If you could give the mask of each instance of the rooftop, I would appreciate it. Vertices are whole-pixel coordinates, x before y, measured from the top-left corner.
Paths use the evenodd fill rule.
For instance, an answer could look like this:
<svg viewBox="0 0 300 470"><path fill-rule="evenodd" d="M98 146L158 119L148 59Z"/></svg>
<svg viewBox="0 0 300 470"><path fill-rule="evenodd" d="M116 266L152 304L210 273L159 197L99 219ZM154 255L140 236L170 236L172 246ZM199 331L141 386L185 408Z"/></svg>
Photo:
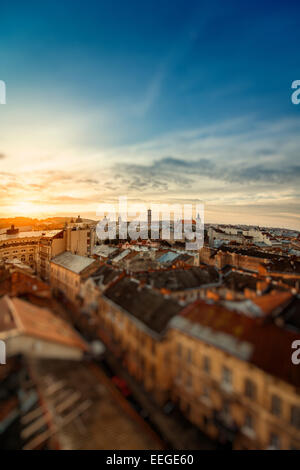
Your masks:
<svg viewBox="0 0 300 470"><path fill-rule="evenodd" d="M160 270L149 272L136 274L135 277L140 280L144 280L149 285L157 289L166 289L170 291L175 291L196 288L208 284L216 283L219 279L219 275L217 271L214 267L204 266L206 267L192 267L184 269L178 269Z"/></svg>
<svg viewBox="0 0 300 470"><path fill-rule="evenodd" d="M79 274L85 269L94 263L96 262L93 258L90 258L73 254L70 252L65 252L55 257L51 260L51 263L58 265L73 272L77 274Z"/></svg>
<svg viewBox="0 0 300 470"><path fill-rule="evenodd" d="M277 377L297 387L300 385L299 367L291 363L291 345L294 340L300 340L300 333L291 332L278 326L271 322L263 322L258 318L251 318L215 304L209 304L202 301L198 301L186 307L182 314L172 319L171 326L184 331L187 334L197 337L205 342L236 356L243 360L249 362L273 376Z"/></svg>
<svg viewBox="0 0 300 470"><path fill-rule="evenodd" d="M98 246L95 246L93 250L93 254L96 255L101 256L106 258L107 257L117 251L118 251L118 248L107 245L102 245Z"/></svg>
<svg viewBox="0 0 300 470"><path fill-rule="evenodd" d="M300 260L293 259L289 258L282 258L278 259L275 259L269 264L267 268L269 272L275 272L300 274Z"/></svg>
<svg viewBox="0 0 300 470"><path fill-rule="evenodd" d="M148 287L142 286L136 281L129 278L124 278L106 290L105 296L130 314L135 317L153 331L157 333L162 333L166 327L171 318L179 313L182 308L174 299L167 298Z"/></svg>
<svg viewBox="0 0 300 470"><path fill-rule="evenodd" d="M265 251L261 251L254 248L245 249L241 248L235 248L231 247L228 245L224 246L220 246L218 250L218 251L229 252L238 254L246 256L249 256L257 258L267 259L276 261L281 260L287 259L287 257L284 257L277 254L272 253Z"/></svg>
<svg viewBox="0 0 300 470"><path fill-rule="evenodd" d="M168 251L168 252L164 254L159 258L157 259L158 263L164 264L167 263L174 261L176 258L180 256L180 254L172 251Z"/></svg>
<svg viewBox="0 0 300 470"><path fill-rule="evenodd" d="M113 263L118 263L120 261L130 253L132 251L129 249L125 249L125 250L118 254L112 259Z"/></svg>
<svg viewBox="0 0 300 470"><path fill-rule="evenodd" d="M272 291L271 293L266 295L258 296L252 299L252 302L259 307L263 314L267 315L271 314L275 315L281 311L288 305L290 304L293 299L293 295L289 292L284 292Z"/></svg>
<svg viewBox="0 0 300 470"><path fill-rule="evenodd" d="M274 290L269 293L264 295L255 296L250 299L246 299L241 301L237 301L225 300L222 304L226 307L230 309L249 316L256 317L265 317L269 315L275 317L281 313L291 302L293 299L293 295L289 292L277 290Z"/></svg>
<svg viewBox="0 0 300 470"><path fill-rule="evenodd" d="M231 270L227 275L224 275L222 284L228 289L235 290L233 291L243 292L247 288L256 291L256 286L258 278L252 274L243 273Z"/></svg>
<svg viewBox="0 0 300 470"><path fill-rule="evenodd" d="M85 351L88 348L80 337L68 323L56 316L48 309L38 307L18 298L10 298L6 296L0 299L0 337L5 338L12 333L16 335L25 335L69 346L78 348Z"/></svg>
<svg viewBox="0 0 300 470"><path fill-rule="evenodd" d="M122 272L122 271L115 269L112 266L104 264L98 268L90 277L93 279L96 284L107 285L111 282L118 278Z"/></svg>

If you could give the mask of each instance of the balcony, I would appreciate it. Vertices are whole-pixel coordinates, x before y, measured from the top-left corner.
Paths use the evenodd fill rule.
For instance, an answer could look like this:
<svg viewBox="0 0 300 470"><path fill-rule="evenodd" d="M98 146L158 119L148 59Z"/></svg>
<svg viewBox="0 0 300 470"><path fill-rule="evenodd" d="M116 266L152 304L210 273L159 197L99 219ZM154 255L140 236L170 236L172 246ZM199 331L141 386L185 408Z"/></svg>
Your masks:
<svg viewBox="0 0 300 470"><path fill-rule="evenodd" d="M235 438L239 430L234 420L229 413L223 412L225 411L214 410L213 413L213 420L214 424L218 429L220 433L220 436L221 440L224 440L232 442Z"/></svg>

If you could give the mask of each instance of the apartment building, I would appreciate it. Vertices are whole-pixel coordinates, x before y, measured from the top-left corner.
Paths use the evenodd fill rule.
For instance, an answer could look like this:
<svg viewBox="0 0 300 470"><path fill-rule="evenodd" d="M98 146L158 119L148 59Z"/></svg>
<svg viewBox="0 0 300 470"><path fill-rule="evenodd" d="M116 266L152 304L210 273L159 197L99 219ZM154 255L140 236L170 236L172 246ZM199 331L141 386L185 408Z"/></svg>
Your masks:
<svg viewBox="0 0 300 470"><path fill-rule="evenodd" d="M64 230L55 236L50 238L46 233L41 237L38 248L38 260L37 271L43 280L50 280L50 263L51 259L66 251L82 256L88 256L92 254L93 248L95 241L95 231L94 227L84 223L82 223L79 217L77 221L67 224Z"/></svg>
<svg viewBox="0 0 300 470"><path fill-rule="evenodd" d="M172 346L170 358L173 379L172 388L172 398L178 405L187 418L211 437L229 445L236 449L300 449L300 368L292 363L291 358L293 341L300 338L300 334L277 327L269 318L251 318L245 315L228 310L223 307L198 301L188 307L170 322L168 336Z"/></svg>
<svg viewBox="0 0 300 470"><path fill-rule="evenodd" d="M53 236L49 236L47 233L43 233L40 239L38 244L37 259L37 274L44 280L48 281L50 277L50 260L54 257L60 254L65 251L65 247L66 243L64 231L60 231Z"/></svg>
<svg viewBox="0 0 300 470"><path fill-rule="evenodd" d="M39 231L19 232L19 230L12 227L12 228L6 231L6 233L0 234L0 258L4 261L15 259L17 259L23 263L29 265L32 269L37 270L39 263L39 248L40 240L44 237L50 240L58 235L62 231L56 230L43 232Z"/></svg>
<svg viewBox="0 0 300 470"><path fill-rule="evenodd" d="M170 366L170 345L164 334L169 321L173 316L179 313L182 307L173 299L164 297L147 286L142 286L135 280L125 277L109 286L99 301L98 315L100 322L99 335L108 348L116 355L134 378L142 384L145 389L150 393L158 403L163 403L168 399L172 381Z"/></svg>
<svg viewBox="0 0 300 470"><path fill-rule="evenodd" d="M95 245L96 237L95 227L95 223L87 223L83 222L79 215L78 218L73 222L67 224L65 230L66 240L66 244L65 251L69 251L80 256L91 256L93 253L93 249Z"/></svg>
<svg viewBox="0 0 300 470"><path fill-rule="evenodd" d="M80 291L81 282L92 274L94 270L96 270L99 264L95 259L77 255L70 252L64 252L50 260L50 284L54 290L63 292L70 300L75 301Z"/></svg>
<svg viewBox="0 0 300 470"><path fill-rule="evenodd" d="M247 230L240 228L228 226L218 226L218 228L209 227L208 234L211 246L214 245L213 241L216 240L231 241L235 241L241 244L247 244L252 243L262 247L281 247L282 244L280 240L273 235L273 234L266 230L253 227Z"/></svg>
<svg viewBox="0 0 300 470"><path fill-rule="evenodd" d="M275 266L289 264L289 265L294 262L292 256L281 255L260 250L254 247L244 248L239 248L226 245L228 246L220 246L217 250L206 246L199 250L199 261L197 262L217 267L218 269L222 269L226 266L232 266L241 269L257 273L262 272L262 268L266 266L266 269L272 268L273 264ZM296 269L293 270L294 274L298 270L300 273L300 268L297 262L295 264Z"/></svg>
<svg viewBox="0 0 300 470"><path fill-rule="evenodd" d="M210 246L213 247L215 246L215 241L227 242L231 242L233 241L237 243L241 244L245 243L246 240L241 230L223 230L219 228L216 228L210 227L208 231L209 243Z"/></svg>
<svg viewBox="0 0 300 470"><path fill-rule="evenodd" d="M50 262L52 258L66 251L83 256L88 256L92 255L94 244L95 246L95 225L82 222L82 219L78 218L74 222L67 224L63 230L37 231L21 232L13 226L6 233L0 234L0 259L5 261L17 259L23 263L28 265L44 280L49 280L50 276Z"/></svg>

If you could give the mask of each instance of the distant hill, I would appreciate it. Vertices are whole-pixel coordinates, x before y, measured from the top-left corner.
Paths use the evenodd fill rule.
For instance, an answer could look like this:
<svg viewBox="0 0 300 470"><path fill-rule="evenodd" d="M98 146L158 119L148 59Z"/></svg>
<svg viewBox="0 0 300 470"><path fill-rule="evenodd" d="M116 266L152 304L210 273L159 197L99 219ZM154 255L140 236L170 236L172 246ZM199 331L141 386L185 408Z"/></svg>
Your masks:
<svg viewBox="0 0 300 470"><path fill-rule="evenodd" d="M70 222L72 220L76 220L76 217L51 217L44 219L40 219L25 217L15 217L13 218L0 218L0 229L8 228L13 225L18 228L31 226L33 230L59 229L63 228L66 222ZM86 219L82 218L82 222L90 223L95 222L90 219Z"/></svg>

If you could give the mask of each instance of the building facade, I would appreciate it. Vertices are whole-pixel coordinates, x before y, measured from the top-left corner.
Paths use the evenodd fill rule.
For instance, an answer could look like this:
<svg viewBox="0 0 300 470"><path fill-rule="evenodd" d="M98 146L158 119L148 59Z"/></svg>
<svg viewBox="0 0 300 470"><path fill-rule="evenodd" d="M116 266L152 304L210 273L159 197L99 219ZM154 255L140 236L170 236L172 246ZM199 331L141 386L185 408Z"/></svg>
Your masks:
<svg viewBox="0 0 300 470"><path fill-rule="evenodd" d="M65 252L53 258L50 262L50 282L51 286L54 290L63 292L70 300L75 301L80 292L81 282L92 274L93 271L97 269L98 263L95 259L77 255L70 252Z"/></svg>
<svg viewBox="0 0 300 470"><path fill-rule="evenodd" d="M220 307L200 303L189 307L178 317L172 320L168 334L169 340L172 345L171 355L172 375L172 399L190 421L211 437L235 449L300 449L300 370L291 361L291 345L295 337L300 338L300 334L294 334L270 324L248 318Z"/></svg>
<svg viewBox="0 0 300 470"><path fill-rule="evenodd" d="M0 235L0 258L4 261L15 259L19 260L23 263L28 265L35 270L38 270L39 260L39 246L40 242L43 237L50 239L62 231L57 230L44 232L38 231L20 232L16 229L9 229L6 233Z"/></svg>
<svg viewBox="0 0 300 470"><path fill-rule="evenodd" d="M128 278L122 278L117 282L113 282L99 300L98 314L99 322L99 335L108 348L117 356L128 371L155 399L158 403L163 404L168 400L172 379L171 371L169 365L169 353L171 345L165 336L164 332L168 322L173 315L180 312L181 308L179 304L172 299L167 299L151 289L141 286L135 281Z"/></svg>
<svg viewBox="0 0 300 470"><path fill-rule="evenodd" d="M93 252L93 248L95 244L95 228L94 224L83 223L80 218L74 222L66 225L65 229L61 230L20 232L13 226L9 229L4 234L0 234L0 260L7 261L16 259L29 266L44 280L50 280L50 262L52 258L66 251L83 256L91 256Z"/></svg>

